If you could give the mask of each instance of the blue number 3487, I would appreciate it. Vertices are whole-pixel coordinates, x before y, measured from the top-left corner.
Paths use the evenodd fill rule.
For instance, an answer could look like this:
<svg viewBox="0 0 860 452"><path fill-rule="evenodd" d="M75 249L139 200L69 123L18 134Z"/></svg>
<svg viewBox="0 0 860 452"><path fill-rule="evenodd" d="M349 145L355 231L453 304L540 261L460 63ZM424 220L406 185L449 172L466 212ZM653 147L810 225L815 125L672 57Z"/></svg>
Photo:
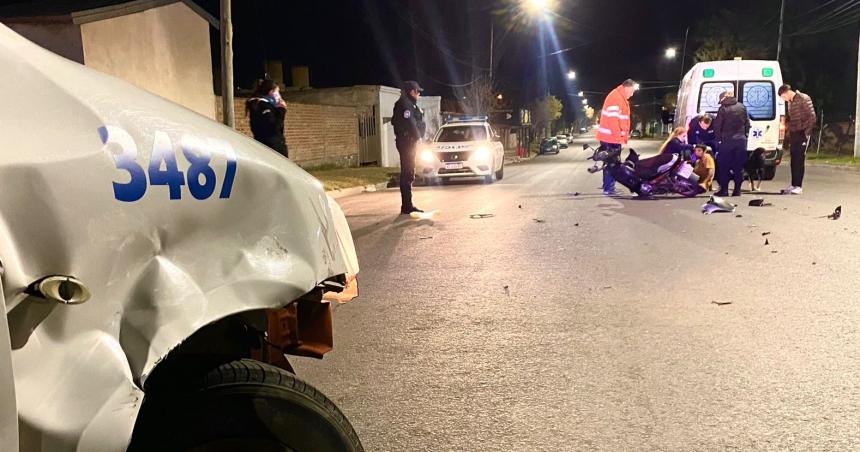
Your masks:
<svg viewBox="0 0 860 452"><path fill-rule="evenodd" d="M213 155L213 151L226 158L227 162L219 197L223 199L230 198L237 169L237 161L235 153L229 144L220 140L204 139L185 134L180 141L182 153L189 166L184 174L179 168L172 142L165 132L155 131L149 166L145 169L137 161L138 151L137 146L130 134L120 127L114 126L103 126L98 129L102 144L115 144L120 151L112 153L117 169L128 172L129 182L113 182L115 199L125 202L134 202L140 200L145 194L149 185L166 185L169 190L169 199L178 200L182 198L182 187L186 185L193 198L203 200L210 198L214 193L218 178L214 170L210 165Z"/></svg>

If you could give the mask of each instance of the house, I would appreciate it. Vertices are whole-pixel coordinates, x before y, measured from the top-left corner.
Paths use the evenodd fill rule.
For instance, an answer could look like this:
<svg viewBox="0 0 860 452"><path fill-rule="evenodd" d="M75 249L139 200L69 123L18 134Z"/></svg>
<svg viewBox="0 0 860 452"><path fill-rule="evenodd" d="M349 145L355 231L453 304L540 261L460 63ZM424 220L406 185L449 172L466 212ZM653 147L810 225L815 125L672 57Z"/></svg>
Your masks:
<svg viewBox="0 0 860 452"><path fill-rule="evenodd" d="M104 0L82 0L74 2L62 1L22 2L0 7L0 21L26 38L64 57L117 77L186 107L212 119L216 118L215 92L213 86L213 71L210 41L210 27L219 27L219 21L191 0L141 0L120 2Z"/></svg>
<svg viewBox="0 0 860 452"><path fill-rule="evenodd" d="M282 95L286 101L300 104L305 103L356 108L358 119L359 162L363 165L378 165L388 167L399 167L399 155L396 149L391 117L395 103L400 97L400 89L378 85L357 85L348 87L324 88L314 88L298 90L285 90ZM441 98L434 96L422 96L419 100L419 107L424 111L428 137L432 137L441 125Z"/></svg>

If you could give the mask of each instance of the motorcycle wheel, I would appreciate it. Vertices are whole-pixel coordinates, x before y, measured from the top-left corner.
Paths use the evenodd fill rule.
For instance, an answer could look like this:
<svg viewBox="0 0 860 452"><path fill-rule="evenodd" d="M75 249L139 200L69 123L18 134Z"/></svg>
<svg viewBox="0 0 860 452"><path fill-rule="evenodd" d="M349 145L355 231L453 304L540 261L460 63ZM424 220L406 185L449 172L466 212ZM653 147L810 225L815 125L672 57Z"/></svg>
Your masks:
<svg viewBox="0 0 860 452"><path fill-rule="evenodd" d="M334 403L316 389L284 370L254 360L242 359L221 365L206 375L198 389L188 393L147 395L134 431L129 451L153 451L236 452L252 450L257 451L330 451L363 452L363 448L356 433L347 419Z"/></svg>
<svg viewBox="0 0 860 452"><path fill-rule="evenodd" d="M698 195L702 192L699 186L695 185L685 182L678 182L676 186L676 191L680 194L685 197L694 197Z"/></svg>

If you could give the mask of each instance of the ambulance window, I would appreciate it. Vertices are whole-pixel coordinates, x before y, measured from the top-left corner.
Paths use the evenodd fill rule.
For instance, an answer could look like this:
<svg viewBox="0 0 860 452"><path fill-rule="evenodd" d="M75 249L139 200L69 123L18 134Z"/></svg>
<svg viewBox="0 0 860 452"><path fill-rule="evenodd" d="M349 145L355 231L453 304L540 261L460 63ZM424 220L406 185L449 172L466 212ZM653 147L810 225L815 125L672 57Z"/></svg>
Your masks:
<svg viewBox="0 0 860 452"><path fill-rule="evenodd" d="M459 126L445 127L440 130L439 136L436 141L439 142L456 142L479 141L486 140L487 138L486 128L482 125L474 125L472 126Z"/></svg>
<svg viewBox="0 0 860 452"><path fill-rule="evenodd" d="M697 113L716 113L719 109L719 97L722 92L729 91L734 91L734 82L707 82L702 84L700 91Z"/></svg>
<svg viewBox="0 0 860 452"><path fill-rule="evenodd" d="M744 81L742 85L741 101L746 107L751 120L771 120L775 118L775 95L773 82L767 81Z"/></svg>

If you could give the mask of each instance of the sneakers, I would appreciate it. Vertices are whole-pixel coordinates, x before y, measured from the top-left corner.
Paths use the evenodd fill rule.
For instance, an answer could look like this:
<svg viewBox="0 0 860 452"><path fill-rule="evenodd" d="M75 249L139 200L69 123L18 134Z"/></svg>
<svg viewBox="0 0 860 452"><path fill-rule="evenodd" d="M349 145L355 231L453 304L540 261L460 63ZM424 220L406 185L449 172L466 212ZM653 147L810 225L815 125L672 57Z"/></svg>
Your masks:
<svg viewBox="0 0 860 452"><path fill-rule="evenodd" d="M611 196L609 197L616 196L621 196L624 194L619 191L612 189L614 190L604 190L603 192L604 196Z"/></svg>
<svg viewBox="0 0 860 452"><path fill-rule="evenodd" d="M412 213L424 213L424 211L413 206L414 207L408 208L402 208L401 210L401 214L404 215L408 215Z"/></svg>
<svg viewBox="0 0 860 452"><path fill-rule="evenodd" d="M804 192L803 191L802 187L792 187L789 191L788 193L792 195L800 195Z"/></svg>
<svg viewBox="0 0 860 452"><path fill-rule="evenodd" d="M783 194L790 194L792 190L796 188L797 187L791 186L781 190L780 193Z"/></svg>

